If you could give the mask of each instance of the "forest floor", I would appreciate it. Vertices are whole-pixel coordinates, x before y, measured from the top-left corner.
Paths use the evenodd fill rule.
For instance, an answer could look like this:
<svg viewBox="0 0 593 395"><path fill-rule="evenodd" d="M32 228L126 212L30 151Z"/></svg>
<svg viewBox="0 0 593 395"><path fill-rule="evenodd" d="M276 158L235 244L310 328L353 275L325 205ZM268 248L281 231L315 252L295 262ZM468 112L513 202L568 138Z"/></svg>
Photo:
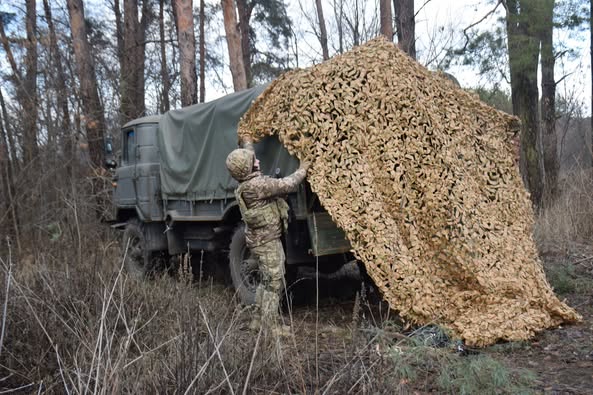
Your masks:
<svg viewBox="0 0 593 395"><path fill-rule="evenodd" d="M86 393L90 392L131 393L228 393L248 390L252 393L419 393L508 393L591 394L593 386L593 253L546 255L543 259L548 279L558 295L583 316L583 322L544 331L526 342L503 342L486 348L472 349L449 337L446 331L434 325L419 328L406 324L383 302L371 286L361 286L361 280L326 280L302 279L287 288L291 303L285 303L282 317L291 327L291 336L281 338L248 330L251 309L241 305L218 259L205 264L202 278L166 275L147 281L134 281L122 271L118 237L105 244L91 243L78 251L57 244L38 256L16 257L5 254L0 258L0 294L5 302L0 345L0 391L13 391L20 388L23 393Z"/></svg>
<svg viewBox="0 0 593 395"><path fill-rule="evenodd" d="M593 257L580 255L571 257L544 256L544 265L549 280L561 299L565 299L566 303L577 310L583 316L583 322L541 332L535 338L517 345L512 343L497 345L484 350L511 368L527 368L536 374L537 390L552 394L572 393L577 394L591 394L593 390Z"/></svg>
<svg viewBox="0 0 593 395"><path fill-rule="evenodd" d="M593 390L593 256L580 255L565 257L551 255L543 257L544 265L548 278L560 298L580 313L584 319L580 323L543 331L530 340L519 342L502 342L486 348L465 350L462 354L451 344L430 345L447 353L455 354L457 358L489 357L499 362L512 374L517 374L527 378L521 391L551 394L591 394ZM323 290L319 302L319 309L315 308L315 300L302 298L301 304L292 309L292 317L299 343L310 341L310 333L319 333L319 343L327 350L331 350L333 344L343 343L345 338L351 340L353 319L361 295L354 297L344 291L357 289L355 284L337 280L333 282L323 282L319 288ZM369 332L378 351L381 343L409 345L408 339L413 339L418 328L403 328L396 315L373 296L363 302L362 322L355 323L361 332ZM408 391L422 393L443 390L434 382L442 367L434 366L427 368L416 362L423 372L411 375L415 380L405 377L401 381ZM312 282L296 291L315 296L315 288ZM414 342L413 346L426 345L426 337ZM451 388L463 391L463 387Z"/></svg>

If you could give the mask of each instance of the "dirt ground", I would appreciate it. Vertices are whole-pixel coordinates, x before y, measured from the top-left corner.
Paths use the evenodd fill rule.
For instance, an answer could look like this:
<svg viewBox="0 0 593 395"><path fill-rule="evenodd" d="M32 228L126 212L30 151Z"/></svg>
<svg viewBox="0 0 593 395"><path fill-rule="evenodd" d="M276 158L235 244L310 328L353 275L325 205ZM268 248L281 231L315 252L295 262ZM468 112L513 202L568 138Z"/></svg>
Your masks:
<svg viewBox="0 0 593 395"><path fill-rule="evenodd" d="M471 350L472 354L487 355L502 363L511 371L529 371L535 376L534 392L550 394L593 394L593 257L551 257L544 257L544 264L550 281L557 291L558 295L583 316L583 322L544 331L528 341L500 343L483 349ZM291 317L297 334L319 333L318 341L321 349L330 350L339 346L345 339L350 340L356 333L352 328L381 328L385 335L385 322L400 322L396 314L371 293L356 298L356 291L361 286L352 281L322 281L319 285L319 300L315 298L315 285L313 280L307 280L292 288L294 300L291 310L285 313L285 317ZM403 336L408 336L415 328L405 328L399 333L391 333L390 339L395 342ZM420 392L427 391L425 386Z"/></svg>
<svg viewBox="0 0 593 395"><path fill-rule="evenodd" d="M583 315L583 322L579 324L542 332L530 341L519 345L513 349L512 345L507 346L507 350L502 347L491 347L487 352L497 359L504 361L509 367L529 369L537 375L537 390L549 394L593 394L593 311L591 307L593 300L590 296L586 298L569 296L566 300Z"/></svg>
<svg viewBox="0 0 593 395"><path fill-rule="evenodd" d="M519 344L513 343L491 347L485 351L514 368L526 368L537 374L538 385L537 390L549 394L593 394L593 257L583 258L578 256L565 259L551 256L544 258L544 264L550 280L554 286L554 277L549 274L556 270L561 269L568 273L566 281L574 287L570 292L559 293L559 297L565 299L568 304L574 308L582 315L583 319L581 323L566 326L542 332L530 341Z"/></svg>

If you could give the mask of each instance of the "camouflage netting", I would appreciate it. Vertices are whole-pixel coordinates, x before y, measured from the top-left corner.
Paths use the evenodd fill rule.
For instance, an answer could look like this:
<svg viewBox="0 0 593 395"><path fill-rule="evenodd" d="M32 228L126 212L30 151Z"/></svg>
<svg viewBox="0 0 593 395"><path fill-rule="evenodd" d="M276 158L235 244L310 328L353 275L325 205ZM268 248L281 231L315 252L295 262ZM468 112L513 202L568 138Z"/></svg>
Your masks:
<svg viewBox="0 0 593 395"><path fill-rule="evenodd" d="M239 135L256 141L268 134L276 134L291 153L313 164L307 178L323 205L338 225L346 232L357 258L363 261L370 275L392 308L417 324L438 323L450 329L469 344L481 346L491 344L500 339L512 340L527 339L538 330L581 319L576 312L558 300L546 280L532 237L533 215L529 199L515 164L511 139L517 125L516 119L484 104L476 97L458 88L443 76L430 72L385 40L376 39L343 55L308 69L289 72L274 82L254 103L240 123Z"/></svg>

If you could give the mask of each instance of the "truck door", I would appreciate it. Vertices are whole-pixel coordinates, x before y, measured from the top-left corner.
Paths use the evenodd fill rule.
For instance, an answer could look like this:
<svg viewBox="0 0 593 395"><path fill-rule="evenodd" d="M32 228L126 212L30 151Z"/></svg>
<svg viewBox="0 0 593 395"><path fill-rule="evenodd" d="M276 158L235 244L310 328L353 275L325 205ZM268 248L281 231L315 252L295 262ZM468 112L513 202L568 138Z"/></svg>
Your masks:
<svg viewBox="0 0 593 395"><path fill-rule="evenodd" d="M158 124L154 123L149 123L145 124L141 124L135 127L135 154L136 164L134 168L136 194L137 198L137 203L146 220L159 221L163 221L163 215L160 194L160 165L159 156L157 148L157 138Z"/></svg>
<svg viewBox="0 0 593 395"><path fill-rule="evenodd" d="M129 128L122 131L122 153L121 166L117 169L116 174L117 187L114 193L114 199L120 207L134 207L137 201L136 192L134 186L134 175L136 163L136 133L134 128Z"/></svg>

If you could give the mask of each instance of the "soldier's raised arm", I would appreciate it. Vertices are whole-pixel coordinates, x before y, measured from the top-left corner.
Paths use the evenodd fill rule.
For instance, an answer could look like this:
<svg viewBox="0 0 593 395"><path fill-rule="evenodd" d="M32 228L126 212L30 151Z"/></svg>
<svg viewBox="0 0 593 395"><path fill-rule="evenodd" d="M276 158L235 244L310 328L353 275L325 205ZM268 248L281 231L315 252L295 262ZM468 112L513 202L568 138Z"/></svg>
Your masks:
<svg viewBox="0 0 593 395"><path fill-rule="evenodd" d="M257 197L263 199L280 196L296 191L298 186L306 177L308 169L310 166L308 162L303 162L295 172L286 177L278 179L266 177L262 182L262 185L257 190Z"/></svg>
<svg viewBox="0 0 593 395"><path fill-rule="evenodd" d="M239 145L240 147L248 150L255 153L254 146L252 141L248 139L244 139L242 140L241 140Z"/></svg>

